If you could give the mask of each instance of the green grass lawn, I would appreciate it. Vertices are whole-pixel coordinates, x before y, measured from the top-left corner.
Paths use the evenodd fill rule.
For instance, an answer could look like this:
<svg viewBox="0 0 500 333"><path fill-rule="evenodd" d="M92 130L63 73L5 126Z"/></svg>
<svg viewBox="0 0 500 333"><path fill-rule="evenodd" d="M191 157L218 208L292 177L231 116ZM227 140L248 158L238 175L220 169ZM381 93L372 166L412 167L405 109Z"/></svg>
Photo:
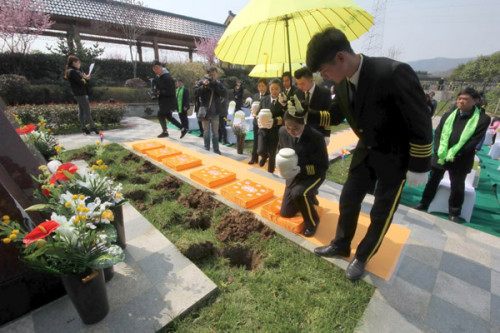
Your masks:
<svg viewBox="0 0 500 333"><path fill-rule="evenodd" d="M260 265L251 271L241 267L230 267L228 259L214 255L193 262L218 286L218 292L212 296L201 306L163 328L160 332L300 332L353 332L357 325L374 291L374 287L362 281L353 283L346 279L344 271L277 234L266 241L256 232L244 241L221 243L216 238L216 229L222 217L233 209L223 205L205 212L211 221L211 227L205 230L189 228L185 218L193 211L178 202L190 194L193 187L185 183L175 191L159 190L154 188L169 175L164 171L157 173L137 173L138 168L144 164L143 158L135 160L122 159L131 153L116 143L106 146L102 155L95 156L96 147L88 146L76 151L69 151L62 154L65 161L76 158L75 153L88 152L88 163L101 159L110 166L105 172L123 184L125 195L144 189L145 197L142 205L136 201L130 201L157 228L182 251L197 243L211 241L216 249L235 244L249 247L259 255Z"/></svg>

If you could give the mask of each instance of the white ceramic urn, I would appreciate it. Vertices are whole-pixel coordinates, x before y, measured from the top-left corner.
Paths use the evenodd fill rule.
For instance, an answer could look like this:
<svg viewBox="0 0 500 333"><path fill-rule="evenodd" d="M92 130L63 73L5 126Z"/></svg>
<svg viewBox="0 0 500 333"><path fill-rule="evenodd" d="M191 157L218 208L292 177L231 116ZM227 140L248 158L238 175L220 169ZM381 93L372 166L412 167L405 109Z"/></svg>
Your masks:
<svg viewBox="0 0 500 333"><path fill-rule="evenodd" d="M298 157L294 149L288 148L284 148L280 149L276 157L276 164L279 170L282 175L285 174L295 168L298 164Z"/></svg>
<svg viewBox="0 0 500 333"><path fill-rule="evenodd" d="M272 114L270 109L262 109L259 111L258 118L258 122L260 126L264 125L268 123L268 121L272 119Z"/></svg>
<svg viewBox="0 0 500 333"><path fill-rule="evenodd" d="M260 101L254 101L251 106L251 112L252 116L256 116L260 106Z"/></svg>

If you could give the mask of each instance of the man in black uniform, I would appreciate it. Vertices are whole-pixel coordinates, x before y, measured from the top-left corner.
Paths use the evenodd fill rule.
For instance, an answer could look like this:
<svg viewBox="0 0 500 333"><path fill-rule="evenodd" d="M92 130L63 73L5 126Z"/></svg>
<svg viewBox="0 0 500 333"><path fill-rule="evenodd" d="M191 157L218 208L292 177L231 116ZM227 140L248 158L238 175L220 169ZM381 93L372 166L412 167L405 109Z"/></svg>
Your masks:
<svg viewBox="0 0 500 333"><path fill-rule="evenodd" d="M292 77L290 72L284 72L282 76L283 92L286 97L286 101L290 100L297 92L297 88L292 84Z"/></svg>
<svg viewBox="0 0 500 333"><path fill-rule="evenodd" d="M313 74L306 66L294 72L297 83L298 89L296 94L303 107L307 112L307 123L324 135L324 137L327 147L329 143L331 130L330 127L330 114L329 109L332 101L331 96L328 90L316 84L313 78Z"/></svg>
<svg viewBox="0 0 500 333"><path fill-rule="evenodd" d="M307 58L307 66L313 71L320 71L322 76L337 83L336 96L331 105L331 119L333 124L338 124L346 118L360 140L354 152L347 180L341 194L339 206L340 212L336 234L330 245L316 248L315 253L322 256L349 256L362 203L366 194L374 189L375 201L370 213L371 221L367 233L357 248L355 258L349 265L346 272L347 279L356 280L362 277L366 264L377 251L392 221L393 215L398 205L402 189L406 179L411 187L427 183L427 172L430 168L430 160L432 148L432 127L424 93L416 75L409 65L386 58L373 58L354 53L347 38L341 31L334 28L328 28L314 36L308 45Z"/></svg>
<svg viewBox="0 0 500 333"><path fill-rule="evenodd" d="M175 83L168 70L156 59L153 63L153 70L156 75L156 86L158 90L158 102L159 104L158 119L162 128L162 133L157 137L167 137L169 136L167 128L166 119L167 119L181 130L181 139L185 136L188 130L182 126L183 125L172 116L172 111L177 110L178 106L177 101Z"/></svg>
<svg viewBox="0 0 500 333"><path fill-rule="evenodd" d="M449 221L459 222L459 217L464 199L465 181L467 175L471 170L473 166L476 146L484 136L488 127L490 119L475 103L480 96L473 88L466 88L457 95L457 109L444 115L435 131L434 148L434 153L432 157L432 167L429 181L426 186L420 203L413 208L420 210L426 210L434 197L440 182L444 175L445 171L449 172L451 188L449 203Z"/></svg>

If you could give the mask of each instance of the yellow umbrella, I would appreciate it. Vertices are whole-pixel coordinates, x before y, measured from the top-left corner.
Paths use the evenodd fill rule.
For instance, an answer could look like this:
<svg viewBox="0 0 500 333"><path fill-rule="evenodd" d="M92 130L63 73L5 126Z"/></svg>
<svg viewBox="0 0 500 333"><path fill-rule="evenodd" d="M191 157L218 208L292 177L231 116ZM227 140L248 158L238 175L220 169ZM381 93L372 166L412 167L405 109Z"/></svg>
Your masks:
<svg viewBox="0 0 500 333"><path fill-rule="evenodd" d="M291 62L299 62L306 58L307 45L314 34L328 27L335 27L344 32L349 40L357 39L373 25L373 17L359 6L350 0L253 0L234 18L219 41L215 53L218 59L235 64L249 65L281 63L288 63L291 71Z"/></svg>
<svg viewBox="0 0 500 333"><path fill-rule="evenodd" d="M280 78L284 72L288 71L288 64L282 63L277 64L270 64L266 65L264 64L256 65L249 74L250 77L269 78ZM300 63L292 63L292 69L291 76L297 70L304 66Z"/></svg>

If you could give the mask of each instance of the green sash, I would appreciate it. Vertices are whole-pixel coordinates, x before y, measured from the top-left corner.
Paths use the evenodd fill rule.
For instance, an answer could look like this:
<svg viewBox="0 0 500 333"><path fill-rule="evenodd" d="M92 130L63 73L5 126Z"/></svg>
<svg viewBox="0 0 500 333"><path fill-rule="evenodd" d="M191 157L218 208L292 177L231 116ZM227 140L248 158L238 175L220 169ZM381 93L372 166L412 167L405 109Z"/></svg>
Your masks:
<svg viewBox="0 0 500 333"><path fill-rule="evenodd" d="M449 141L451 134L453 130L453 125L457 114L459 109L458 108L448 117L443 126L442 132L440 138L439 144L439 148L437 153L438 159L439 164L443 165L447 162L453 162L454 158L457 153L473 135L476 129L480 115L480 110L476 107L475 107L473 116L469 119L464 129L461 134L459 141L453 147L449 148Z"/></svg>
<svg viewBox="0 0 500 333"><path fill-rule="evenodd" d="M182 103L183 99L184 86L180 88L178 88L176 89L176 93L178 104L178 112L181 113L183 112L183 107Z"/></svg>

